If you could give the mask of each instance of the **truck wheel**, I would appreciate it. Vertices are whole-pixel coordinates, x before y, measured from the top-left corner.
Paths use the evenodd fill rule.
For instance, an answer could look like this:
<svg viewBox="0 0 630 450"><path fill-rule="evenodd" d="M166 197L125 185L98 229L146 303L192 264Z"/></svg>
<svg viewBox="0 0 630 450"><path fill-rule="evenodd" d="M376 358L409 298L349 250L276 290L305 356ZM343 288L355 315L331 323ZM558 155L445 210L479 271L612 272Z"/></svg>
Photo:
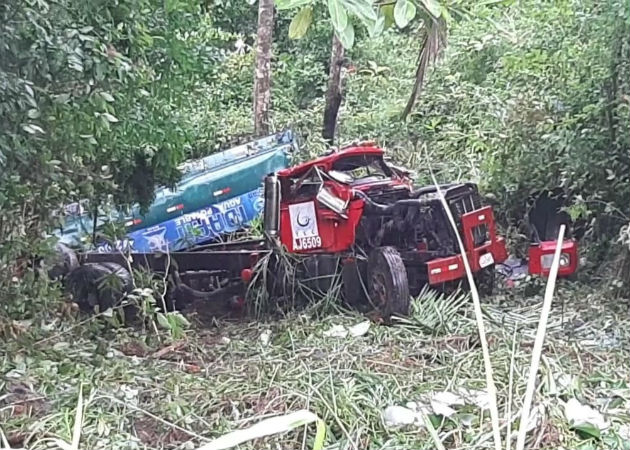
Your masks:
<svg viewBox="0 0 630 450"><path fill-rule="evenodd" d="M66 282L66 286L73 299L84 312L93 312L95 307L99 306L99 311L103 311L118 304L122 298L123 294L131 289L131 276L125 268L115 263L87 263L76 268L67 275Z"/></svg>
<svg viewBox="0 0 630 450"><path fill-rule="evenodd" d="M408 315L410 306L410 298L408 281L406 268L398 251L392 247L381 247L373 250L368 259L368 285L371 300L379 310L384 319L389 319L391 315Z"/></svg>
<svg viewBox="0 0 630 450"><path fill-rule="evenodd" d="M131 291L133 284L132 276L126 268L116 263L102 263L103 266L107 267L110 271L110 275L107 276L106 280L103 279L100 294L100 310L103 311L110 307L116 306L122 299L123 295Z"/></svg>
<svg viewBox="0 0 630 450"><path fill-rule="evenodd" d="M67 275L73 270L77 268L79 265L78 259L75 252L70 248L64 244L58 242L55 246L53 259L52 261L52 266L48 271L48 277L53 280L61 279Z"/></svg>

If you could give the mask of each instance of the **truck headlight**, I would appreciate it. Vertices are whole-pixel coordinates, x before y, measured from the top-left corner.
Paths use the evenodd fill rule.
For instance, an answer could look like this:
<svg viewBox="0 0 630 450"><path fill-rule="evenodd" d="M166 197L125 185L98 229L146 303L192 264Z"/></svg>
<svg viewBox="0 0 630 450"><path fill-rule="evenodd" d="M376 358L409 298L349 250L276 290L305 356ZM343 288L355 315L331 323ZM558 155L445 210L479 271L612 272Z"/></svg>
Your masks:
<svg viewBox="0 0 630 450"><path fill-rule="evenodd" d="M550 269L552 264L554 255L552 254L545 254L541 256L541 265L543 269L548 270ZM570 265L570 255L567 253L561 253L559 261L559 265L562 269L562 267L566 267Z"/></svg>

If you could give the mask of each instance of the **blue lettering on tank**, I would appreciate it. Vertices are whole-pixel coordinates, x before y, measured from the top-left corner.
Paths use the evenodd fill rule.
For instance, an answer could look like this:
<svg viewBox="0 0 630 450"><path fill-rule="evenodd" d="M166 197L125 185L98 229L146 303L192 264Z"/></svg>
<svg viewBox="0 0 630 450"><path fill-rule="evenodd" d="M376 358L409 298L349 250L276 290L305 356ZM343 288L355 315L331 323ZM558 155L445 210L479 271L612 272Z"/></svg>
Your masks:
<svg viewBox="0 0 630 450"><path fill-rule="evenodd" d="M261 188L210 206L166 221L146 229L136 230L112 245L108 243L101 243L96 249L101 252L108 252L114 249L135 252L160 252L183 250L192 246L213 240L224 234L234 232L248 224L262 213L264 202Z"/></svg>

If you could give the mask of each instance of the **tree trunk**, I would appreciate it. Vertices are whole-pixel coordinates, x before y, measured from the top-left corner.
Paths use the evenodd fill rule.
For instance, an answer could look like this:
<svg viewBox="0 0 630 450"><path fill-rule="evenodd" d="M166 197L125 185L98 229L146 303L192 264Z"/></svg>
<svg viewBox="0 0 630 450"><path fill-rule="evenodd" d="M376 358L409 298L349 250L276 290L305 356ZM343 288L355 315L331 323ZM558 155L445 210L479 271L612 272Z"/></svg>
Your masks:
<svg viewBox="0 0 630 450"><path fill-rule="evenodd" d="M323 124L323 138L331 145L333 146L338 112L342 99L341 78L341 72L344 55L344 47L333 31L332 50L331 55L329 76Z"/></svg>
<svg viewBox="0 0 630 450"><path fill-rule="evenodd" d="M269 111L271 96L271 60L274 17L274 4L273 0L259 0L258 21L258 25L256 47L256 57L255 74L253 96L254 132L257 135L269 134Z"/></svg>

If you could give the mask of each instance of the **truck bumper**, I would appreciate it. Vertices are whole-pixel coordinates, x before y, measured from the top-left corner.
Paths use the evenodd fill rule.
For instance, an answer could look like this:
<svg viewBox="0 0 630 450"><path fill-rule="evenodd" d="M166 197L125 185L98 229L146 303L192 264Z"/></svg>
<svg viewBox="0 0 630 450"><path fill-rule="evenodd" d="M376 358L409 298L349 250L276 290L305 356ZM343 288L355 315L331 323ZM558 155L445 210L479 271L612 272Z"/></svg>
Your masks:
<svg viewBox="0 0 630 450"><path fill-rule="evenodd" d="M488 206L468 213L461 215L462 233L462 238L471 270L475 272L494 264L504 262L507 258L507 251L505 243L505 239L496 235L496 228L492 208ZM463 278L466 276L465 268L461 253L451 256L432 260L427 263L429 285L434 285ZM478 227L486 225L487 239L485 243L477 246L474 245L474 231Z"/></svg>
<svg viewBox="0 0 630 450"><path fill-rule="evenodd" d="M557 243L557 241L543 241L530 247L529 252L529 273L548 277L550 270ZM558 272L558 276L563 277L569 276L576 272L578 264L578 253L577 255L578 246L576 241L572 239L563 241L560 258L560 264Z"/></svg>

